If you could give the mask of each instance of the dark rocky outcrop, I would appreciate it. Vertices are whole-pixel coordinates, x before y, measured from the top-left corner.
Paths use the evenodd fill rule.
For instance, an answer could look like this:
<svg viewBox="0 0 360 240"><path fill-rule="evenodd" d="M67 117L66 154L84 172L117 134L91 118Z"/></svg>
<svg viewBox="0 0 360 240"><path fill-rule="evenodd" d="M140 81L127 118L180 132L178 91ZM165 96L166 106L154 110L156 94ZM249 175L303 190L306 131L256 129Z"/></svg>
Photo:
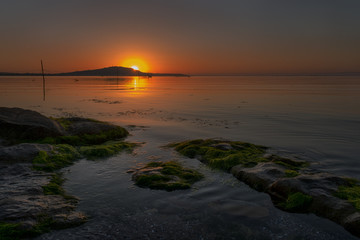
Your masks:
<svg viewBox="0 0 360 240"><path fill-rule="evenodd" d="M79 212L74 211L78 202L74 199L65 200L61 195L44 195L42 186L49 184L51 177L54 173L48 173L33 171L31 168L31 164L21 163L22 164L0 165L0 222L21 222L24 229L30 229L38 224L38 220L39 216L45 216L51 219L54 224L71 226L78 225L84 222L86 219L85 215Z"/></svg>
<svg viewBox="0 0 360 240"><path fill-rule="evenodd" d="M198 139L177 143L169 144L168 147L173 147L181 154L191 158L196 158L213 168L229 171L237 178L256 190L268 193L271 197L274 205L286 211L297 212L314 213L319 216L327 218L341 225L350 232L356 236L360 236L360 185L358 180L319 171L309 167L309 163L305 161L296 160L266 153L264 147L242 142L218 140L216 139Z"/></svg>
<svg viewBox="0 0 360 240"><path fill-rule="evenodd" d="M0 137L11 143L15 141L24 140L34 140L41 139L47 137L54 137L64 135L64 130L60 124L55 121L44 116L37 112L29 110L25 110L20 108L12 108L0 107Z"/></svg>
<svg viewBox="0 0 360 240"><path fill-rule="evenodd" d="M247 168L240 165L233 167L231 171L233 175L256 190L268 193L271 197L275 205L285 210L300 212L309 212L314 213L319 216L324 217L336 222L355 235L360 236L359 232L360 224L360 214L350 202L346 200L338 198L336 194L340 186L345 186L349 185L347 178L337 176L333 174L312 170L303 169L299 175L295 177L286 177L286 167L273 162L260 163L256 166L251 168ZM285 204L289 197L292 193L300 193L305 195L311 197L311 202L305 206L301 206L296 209L288 209Z"/></svg>
<svg viewBox="0 0 360 240"><path fill-rule="evenodd" d="M66 118L54 119L48 118L34 111L17 108L10 108L0 107L0 228L1 232L0 239L15 239L33 237L49 230L76 226L86 221L86 215L76 211L77 202L76 198L67 195L61 185L65 180L58 170L71 164L82 156L98 157L109 156L124 150L131 150L136 144L128 143L121 140L128 135L127 131L122 127L90 119L78 118Z"/></svg>

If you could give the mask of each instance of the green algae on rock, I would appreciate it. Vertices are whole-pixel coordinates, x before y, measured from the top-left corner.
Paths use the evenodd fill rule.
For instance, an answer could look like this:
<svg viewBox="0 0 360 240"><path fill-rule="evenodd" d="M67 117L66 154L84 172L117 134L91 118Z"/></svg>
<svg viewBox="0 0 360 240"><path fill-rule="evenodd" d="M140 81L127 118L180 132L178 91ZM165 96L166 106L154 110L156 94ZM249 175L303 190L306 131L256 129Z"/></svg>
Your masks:
<svg viewBox="0 0 360 240"><path fill-rule="evenodd" d="M47 221L48 222L42 221L44 222L39 223L31 228L28 229L23 227L24 226L20 223L4 222L0 222L0 239L3 240L17 240L27 238L32 238L42 234L50 231L50 227L51 223Z"/></svg>
<svg viewBox="0 0 360 240"><path fill-rule="evenodd" d="M75 146L97 145L113 140L119 140L123 139L128 136L128 132L125 128L115 125L109 123L103 122L93 119L75 117L71 118L48 118L63 129L60 135L54 136L50 135L36 140L28 140L24 139L20 142L32 142L50 144L67 144Z"/></svg>
<svg viewBox="0 0 360 240"><path fill-rule="evenodd" d="M313 199L311 196L304 194L300 192L296 192L296 193L290 193L283 205L279 205L282 207L284 207L285 210L293 212L305 212L310 205Z"/></svg>
<svg viewBox="0 0 360 240"><path fill-rule="evenodd" d="M79 152L88 159L95 159L100 158L109 157L118 153L122 151L126 151L129 152L133 150L133 148L137 146L139 144L121 141L110 141L100 145L82 146L79 148Z"/></svg>
<svg viewBox="0 0 360 240"><path fill-rule="evenodd" d="M286 169L285 172L285 177L290 178L295 177L300 175L300 174L299 172L294 170Z"/></svg>
<svg viewBox="0 0 360 240"><path fill-rule="evenodd" d="M0 222L0 240L16 240L33 238L45 233L49 232L53 229L63 229L77 226L85 222L86 220L79 221L75 223L62 222L58 222L51 217L46 214L41 214L36 216L37 222L34 226L27 226L22 223L12 222Z"/></svg>
<svg viewBox="0 0 360 240"><path fill-rule="evenodd" d="M46 171L54 171L62 168L68 166L72 165L74 161L80 158L81 156L77 150L77 149L72 146L65 144L61 144L59 145L54 145L54 150L49 153L48 153L44 151L40 151L38 155L33 159L33 168L37 170Z"/></svg>
<svg viewBox="0 0 360 240"><path fill-rule="evenodd" d="M265 152L266 147L238 141L230 141L211 139L202 140L201 138L196 140L186 141L178 143L173 143L166 146L173 147L181 154L190 158L199 158L199 160L209 165L210 167L223 170L228 171L234 166L241 164L245 166L251 167L255 165L260 162L267 161L263 156Z"/></svg>
<svg viewBox="0 0 360 240"><path fill-rule="evenodd" d="M339 198L347 200L354 205L355 208L359 211L360 211L360 186L357 180L353 181L348 181L349 185L343 185L339 186L337 191L335 192L335 196L339 197Z"/></svg>
<svg viewBox="0 0 360 240"><path fill-rule="evenodd" d="M309 168L309 163L305 161L296 160L274 155L265 154L265 147L255 145L247 143L208 139L208 140L195 140L169 144L168 147L174 147L176 151L185 156L198 159L211 167L226 170L230 170L234 176L256 190L268 193L270 195L274 205L286 211L293 212L310 212L329 219L341 225L347 230L356 236L360 236L360 186L357 180L322 172L313 168Z"/></svg>
<svg viewBox="0 0 360 240"><path fill-rule="evenodd" d="M140 168L135 171L132 178L137 186L145 188L155 189L162 190L171 191L190 188L192 184L202 179L203 175L197 171L189 168L184 168L180 163L173 161L165 162L161 162L157 161L148 163L145 167Z"/></svg>
<svg viewBox="0 0 360 240"><path fill-rule="evenodd" d="M85 222L87 218L84 214L75 211L77 198L67 195L62 185L65 180L59 170L64 167L72 165L78 159L84 157L93 159L99 157L107 157L125 150L131 151L137 144L122 141L128 134L127 130L119 126L91 119L77 118L62 118L58 119L48 118L36 112L17 108L0 108L0 122L1 128L0 135L2 139L0 149L0 162L6 160L10 169L17 169L10 174L17 176L13 182L11 177L11 185L16 190L9 190L0 213L0 239L20 239L34 237L51 230L77 226ZM32 201L23 201L19 196ZM20 168L14 165L24 163ZM31 207L31 211L21 211ZM27 184L19 183L16 181L23 181Z"/></svg>
<svg viewBox="0 0 360 240"><path fill-rule="evenodd" d="M296 171L309 166L309 163L305 161L294 160L292 159L281 157L273 154L267 157L268 161L272 161L272 162L285 167L286 169Z"/></svg>

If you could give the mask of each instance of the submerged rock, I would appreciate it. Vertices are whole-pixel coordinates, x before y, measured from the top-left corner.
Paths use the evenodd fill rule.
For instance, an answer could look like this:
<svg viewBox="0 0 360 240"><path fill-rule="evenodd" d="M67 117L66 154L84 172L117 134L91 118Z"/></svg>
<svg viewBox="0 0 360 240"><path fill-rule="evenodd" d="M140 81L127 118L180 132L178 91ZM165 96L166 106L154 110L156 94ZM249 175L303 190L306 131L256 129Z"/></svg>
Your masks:
<svg viewBox="0 0 360 240"><path fill-rule="evenodd" d="M54 137L64 135L64 130L60 124L55 121L44 116L37 112L29 110L25 110L20 108L12 108L0 107L0 137L12 143L15 140L34 140L41 139L47 137Z"/></svg>

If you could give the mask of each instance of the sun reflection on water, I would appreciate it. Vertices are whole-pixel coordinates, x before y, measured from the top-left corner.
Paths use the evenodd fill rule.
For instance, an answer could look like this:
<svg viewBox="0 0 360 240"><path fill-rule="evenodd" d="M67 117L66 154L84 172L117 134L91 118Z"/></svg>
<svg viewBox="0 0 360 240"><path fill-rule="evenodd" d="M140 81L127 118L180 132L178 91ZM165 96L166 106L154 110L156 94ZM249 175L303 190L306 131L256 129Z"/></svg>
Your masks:
<svg viewBox="0 0 360 240"><path fill-rule="evenodd" d="M137 77L133 77L131 80L126 83L127 90L128 89L129 89L131 94L143 94L144 92L147 88L148 84L148 80L147 78Z"/></svg>

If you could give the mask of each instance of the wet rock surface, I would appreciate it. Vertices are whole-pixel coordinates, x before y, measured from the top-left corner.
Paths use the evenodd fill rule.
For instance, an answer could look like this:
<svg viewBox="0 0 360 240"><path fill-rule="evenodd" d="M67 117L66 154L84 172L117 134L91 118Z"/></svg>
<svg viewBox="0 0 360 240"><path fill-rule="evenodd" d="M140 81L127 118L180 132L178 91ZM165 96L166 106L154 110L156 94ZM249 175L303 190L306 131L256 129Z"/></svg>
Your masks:
<svg viewBox="0 0 360 240"><path fill-rule="evenodd" d="M50 145L53 144L71 144L61 149L72 149L80 156L76 149L70 146L95 143L101 144L107 141L125 137L128 133L125 129L114 125L89 119L78 118L60 119L50 119L34 111L17 108L10 108L0 107L0 224L11 224L12 229L0 233L7 236L0 235L0 239L6 239L30 237L54 229L59 229L76 226L85 222L87 218L84 214L75 210L78 202L76 198L66 195L61 185L64 180L58 172L52 172L61 168L44 167L48 165L52 166L56 163L50 161L65 161L64 166L69 165L76 159L68 152L59 152L58 145ZM41 155L44 157L43 161L44 168L34 170L34 160ZM44 142L52 144L41 144L33 142Z"/></svg>
<svg viewBox="0 0 360 240"><path fill-rule="evenodd" d="M99 134L105 131L115 130L113 129L117 128L117 126L109 124L105 124L102 122L98 122L93 120L81 118L75 117L77 118L68 118L67 121L72 122L67 130L68 134L74 135L93 134Z"/></svg>
<svg viewBox="0 0 360 240"><path fill-rule="evenodd" d="M166 162L155 161L147 164L146 166L135 169L132 169L127 172L132 173L132 180L140 187L155 189L170 191L185 189L190 188L192 184L200 180L204 177L202 174L195 170L183 167L179 162L172 161Z"/></svg>
<svg viewBox="0 0 360 240"><path fill-rule="evenodd" d="M48 153L52 151L54 146L47 144L25 143L21 143L23 144L19 144L10 146L6 146L0 147L0 162L7 163L26 162L31 163L34 158L38 155L40 151L44 151Z"/></svg>
<svg viewBox="0 0 360 240"><path fill-rule="evenodd" d="M300 175L295 177L287 177L285 172L287 168L273 162L265 162L251 168L247 168L240 165L233 167L231 172L235 177L244 182L256 190L268 193L271 197L274 203L282 208L281 203L286 202L290 194L299 192L313 198L310 204L300 209L299 212L309 212L314 213L319 216L327 218L341 225L350 232L357 236L360 236L360 214L350 202L339 198L335 196L339 186L345 186L349 184L345 177L340 177L333 174L317 171L304 169L302 173L300 169Z"/></svg>
<svg viewBox="0 0 360 240"><path fill-rule="evenodd" d="M319 216L327 218L341 225L350 232L359 237L360 221L360 186L358 180L323 172L309 167L310 163L303 161L283 157L270 153L271 151L265 147L243 142L229 141L214 139L197 139L182 142L169 144L168 146L173 148L181 154L190 158L196 158L202 162L213 168L229 171L238 179L256 190L268 193L270 195L274 205L281 209L289 212L314 213Z"/></svg>
<svg viewBox="0 0 360 240"><path fill-rule="evenodd" d="M4 165L0 165L0 222L7 222L22 223L23 227L27 229L30 229L38 224L38 216L47 216L51 218L56 225L77 225L85 221L86 217L82 213L74 211L77 203L76 199L68 200L59 195L44 195L42 187L50 182L50 179L53 174L33 171L31 168L31 164L23 163L17 163L19 164Z"/></svg>
<svg viewBox="0 0 360 240"><path fill-rule="evenodd" d="M29 110L25 110L20 108L12 108L0 107L0 137L10 142L10 143L16 140L24 139L33 140L40 139L46 137L54 137L64 135L64 130L60 124L55 121L44 116L37 112Z"/></svg>

